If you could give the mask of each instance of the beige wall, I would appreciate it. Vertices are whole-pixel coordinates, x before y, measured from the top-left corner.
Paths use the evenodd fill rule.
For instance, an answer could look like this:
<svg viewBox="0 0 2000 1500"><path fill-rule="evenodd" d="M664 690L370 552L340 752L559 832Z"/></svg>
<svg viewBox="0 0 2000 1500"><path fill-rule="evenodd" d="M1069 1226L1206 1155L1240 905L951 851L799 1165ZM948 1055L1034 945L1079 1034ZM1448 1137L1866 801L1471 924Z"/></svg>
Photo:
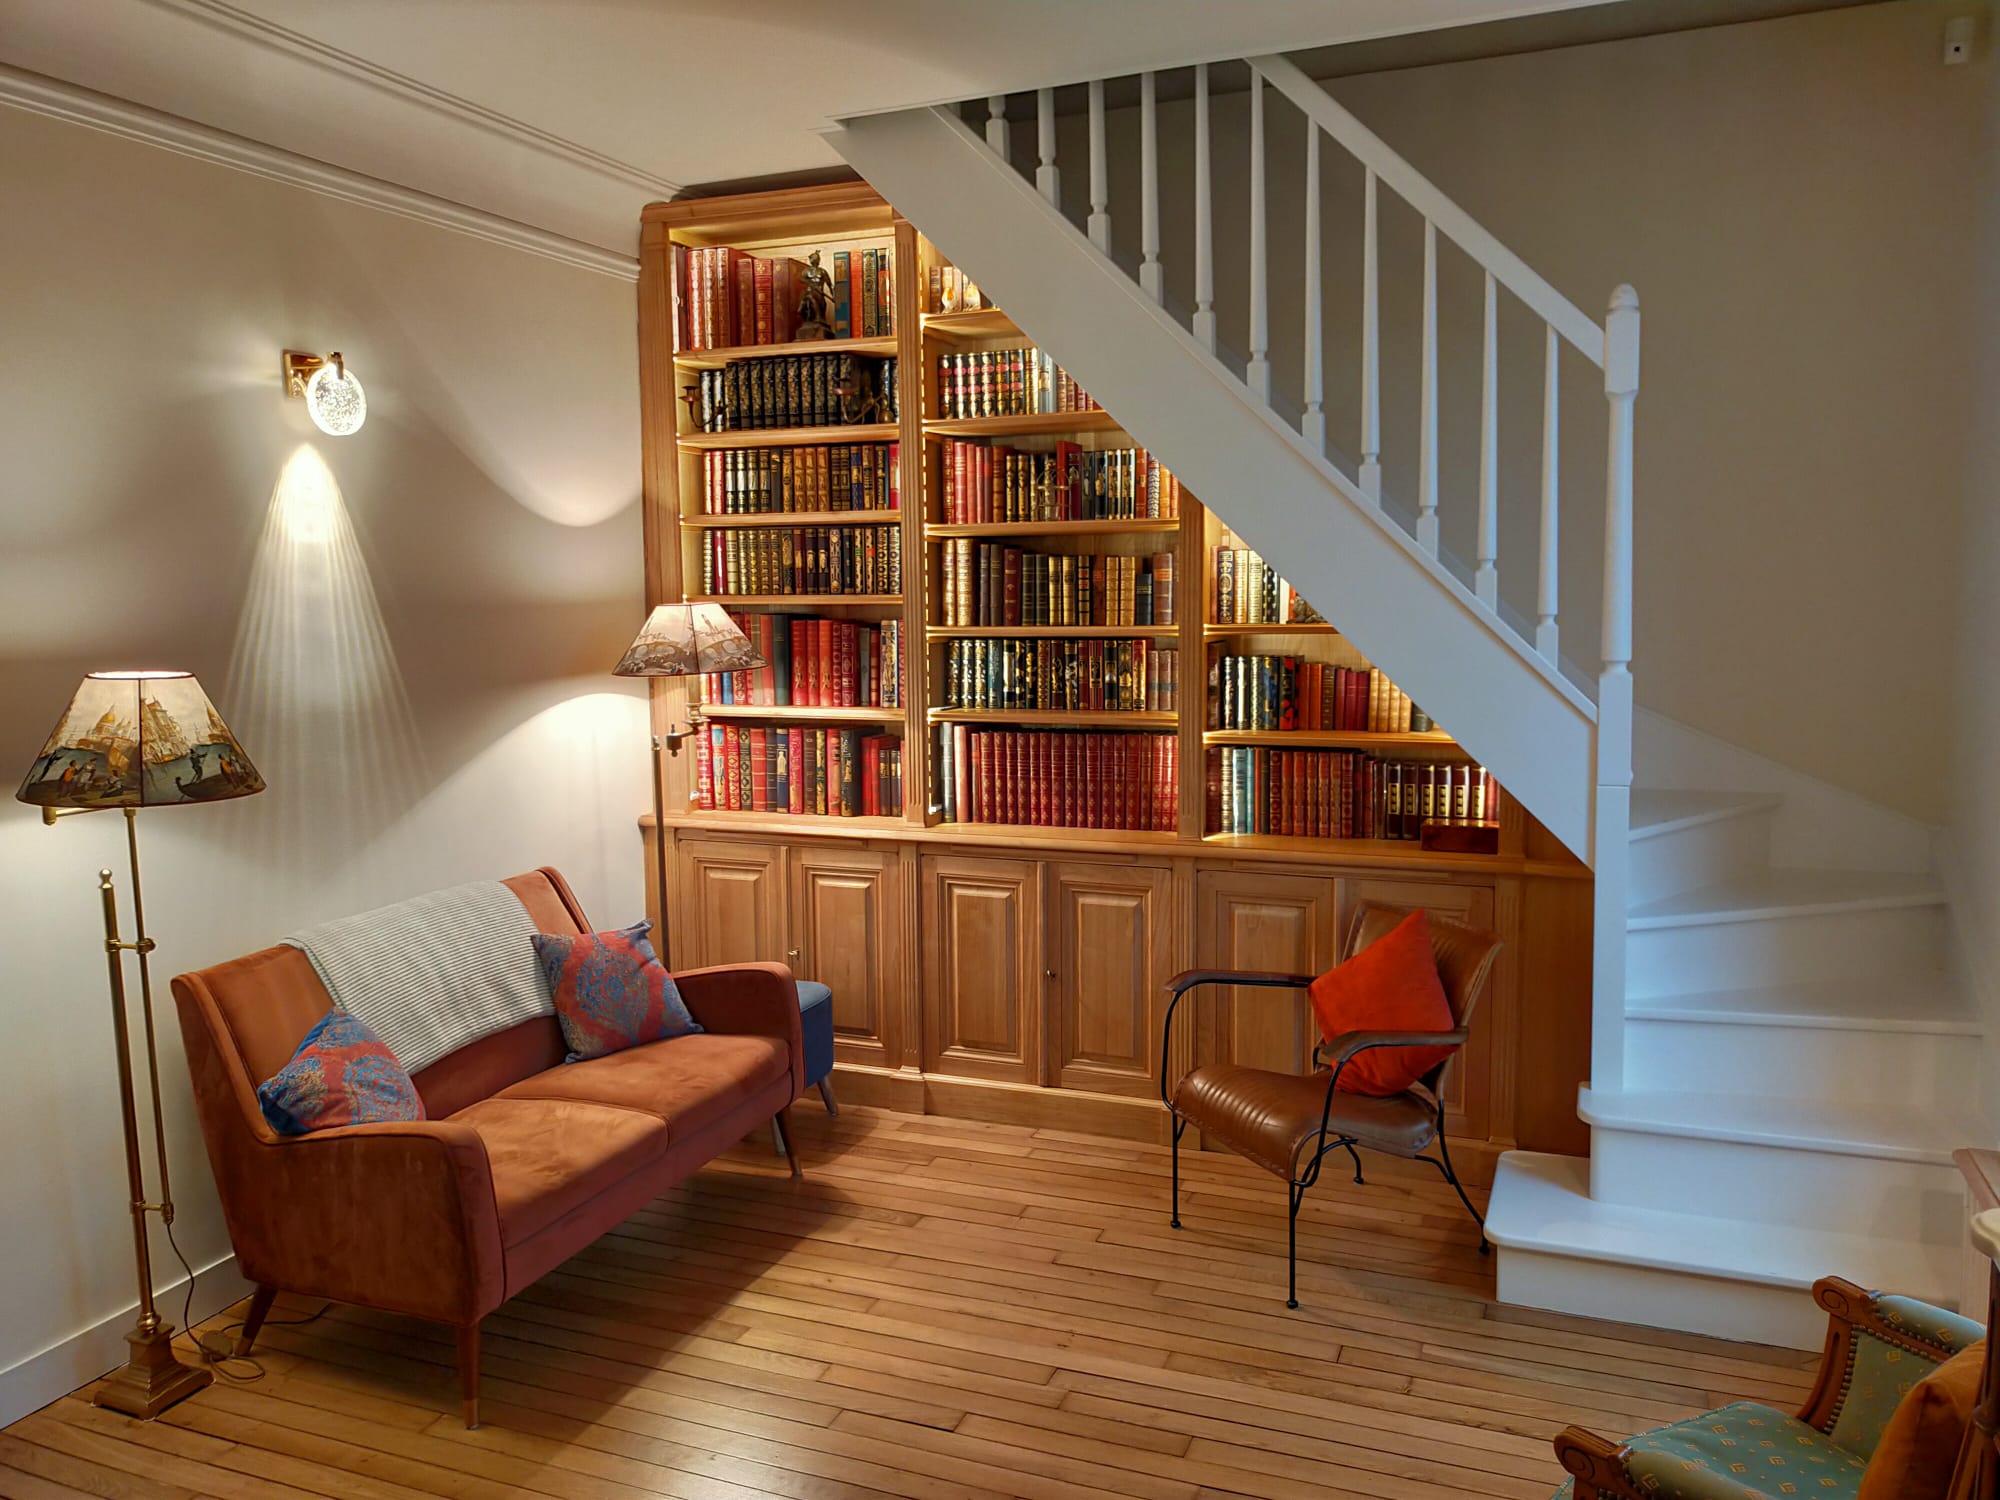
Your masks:
<svg viewBox="0 0 2000 1500"><path fill-rule="evenodd" d="M626 282L19 112L0 110L0 282L7 307L0 334L0 777L20 777L85 669L135 664L194 668L271 782L266 795L230 804L142 813L149 919L158 940L167 1112L184 1251L203 1269L228 1251L191 1111L166 976L264 946L299 925L432 887L552 863L569 875L592 915L626 923L641 909L641 857L633 820L646 805L643 697L607 674L641 613L633 287ZM95 871L109 865L125 890L120 822L108 813L46 827L9 797L0 813L0 1422L59 1380L73 1336L109 1321L113 1346L134 1297ZM327 440L280 393L276 367L283 348L342 349L368 388L372 413L359 435ZM156 1233L162 1284L181 1278Z"/></svg>
<svg viewBox="0 0 2000 1500"><path fill-rule="evenodd" d="M1987 44L1971 66L1940 66L1943 20L1968 6L1904 0L1817 15L1335 80L1330 92L1582 308L1600 317L1612 286L1630 280L1644 300L1643 386L1638 409L1635 666L1640 703L1931 823L1946 816L1960 482L1972 357L1973 210L1995 71ZM1595 671L1605 406L1584 360L1563 363L1565 653ZM1518 305L1502 299L1503 601L1532 613L1540 436L1542 331ZM1441 257L1444 544L1465 559L1473 555L1481 283L1473 265L1447 245ZM1391 495L1414 504L1421 235L1414 213L1383 195L1384 479ZM1358 451L1360 173L1336 148L1323 171L1328 428L1337 449ZM1303 136L1295 109L1269 94L1272 357L1281 399L1298 399ZM1215 157L1218 306L1224 343L1244 350L1247 271L1246 95L1217 100ZM1191 301L1191 113L1184 103L1162 108L1163 236L1171 297ZM1117 244L1137 251L1137 125L1130 113L1111 121ZM1064 197L1080 215L1087 182L1081 120L1063 122ZM1033 124L1015 127L1016 154L1033 153ZM1226 516L1228 496L1202 496Z"/></svg>

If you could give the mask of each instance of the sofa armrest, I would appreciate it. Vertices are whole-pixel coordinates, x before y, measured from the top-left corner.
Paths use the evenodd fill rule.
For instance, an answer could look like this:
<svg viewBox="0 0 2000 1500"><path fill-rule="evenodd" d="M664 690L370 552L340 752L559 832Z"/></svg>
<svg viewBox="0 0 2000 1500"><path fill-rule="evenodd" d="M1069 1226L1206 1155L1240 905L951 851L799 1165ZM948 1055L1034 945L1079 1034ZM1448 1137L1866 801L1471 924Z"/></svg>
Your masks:
<svg viewBox="0 0 2000 1500"><path fill-rule="evenodd" d="M805 1089L803 1038L796 980L786 965L767 962L716 966L677 972L672 976L691 1015L707 1031L731 1034L768 1036L784 1041L789 1049L795 1097Z"/></svg>
<svg viewBox="0 0 2000 1500"><path fill-rule="evenodd" d="M1911 1298L1875 1293L1838 1277L1825 1277L1814 1283L1814 1300L1829 1316L1828 1334L1815 1385L1797 1417L1856 1451L1870 1452L1895 1403L1849 1401L1856 1388L1893 1390L1951 1358L1986 1333L1978 1323Z"/></svg>

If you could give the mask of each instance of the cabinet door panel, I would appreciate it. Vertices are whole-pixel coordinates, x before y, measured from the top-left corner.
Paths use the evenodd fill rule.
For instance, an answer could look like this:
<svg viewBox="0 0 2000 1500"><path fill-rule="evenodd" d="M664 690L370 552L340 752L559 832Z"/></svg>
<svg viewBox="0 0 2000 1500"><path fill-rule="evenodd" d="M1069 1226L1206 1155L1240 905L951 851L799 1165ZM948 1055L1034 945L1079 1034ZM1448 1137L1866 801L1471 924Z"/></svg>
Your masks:
<svg viewBox="0 0 2000 1500"><path fill-rule="evenodd" d="M1039 969L1039 868L1033 862L936 855L923 860L923 936L928 1018L923 1059L926 1070L969 1077L1037 1084L1044 1082L1040 1043L1041 975Z"/></svg>
<svg viewBox="0 0 2000 1500"><path fill-rule="evenodd" d="M749 841L685 839L680 842L681 891L676 906L683 916L682 926L673 932L673 964L680 968L741 962L784 961L783 920L783 882L784 852L782 846Z"/></svg>
<svg viewBox="0 0 2000 1500"><path fill-rule="evenodd" d="M900 1014L908 982L903 955L900 860L895 853L865 848L802 846L792 850L794 969L798 977L818 980L831 987L837 1053L843 1061L876 1066L900 1065Z"/></svg>
<svg viewBox="0 0 2000 1500"><path fill-rule="evenodd" d="M1061 1086L1147 1097L1154 1095L1165 985L1171 967L1170 873L1158 867L1057 863L1048 866L1049 914L1046 949L1053 1071Z"/></svg>
<svg viewBox="0 0 2000 1500"><path fill-rule="evenodd" d="M1491 930L1495 924L1495 892L1490 885L1462 884L1439 881L1371 877L1343 879L1340 883L1340 931L1344 936L1356 904L1366 901L1421 910L1475 928ZM1498 978L1497 970L1473 1017L1469 1042L1445 1073L1443 1084L1448 1129L1454 1134L1484 1138L1488 1132L1488 1104L1494 988Z"/></svg>
<svg viewBox="0 0 2000 1500"><path fill-rule="evenodd" d="M1197 961L1199 967L1293 972L1313 976L1331 967L1334 949L1335 888L1332 879L1278 873L1205 871L1197 876ZM1308 1071L1317 1029L1304 991L1228 987L1203 991L1200 1060L1228 1062L1295 1073Z"/></svg>

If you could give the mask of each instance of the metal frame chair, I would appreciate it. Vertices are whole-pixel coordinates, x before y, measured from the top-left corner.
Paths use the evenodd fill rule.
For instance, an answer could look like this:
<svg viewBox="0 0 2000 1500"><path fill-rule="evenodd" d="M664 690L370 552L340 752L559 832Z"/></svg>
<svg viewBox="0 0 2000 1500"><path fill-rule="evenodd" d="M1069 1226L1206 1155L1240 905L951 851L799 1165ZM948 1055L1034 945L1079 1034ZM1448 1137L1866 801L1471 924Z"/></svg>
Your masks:
<svg viewBox="0 0 2000 1500"><path fill-rule="evenodd" d="M1414 1150L1404 1151L1349 1128L1335 1129L1335 1100L1344 1100L1343 1125L1353 1126L1356 1114L1366 1114L1368 1096L1338 1094L1339 1077L1353 1057L1374 1048L1406 1046L1462 1048L1469 1036L1470 1020L1502 945L1498 936L1429 915L1433 946L1456 1025L1450 1032L1350 1032L1313 1047L1314 1075L1327 1074L1317 1129L1308 1126L1292 1146L1289 1172L1231 1142L1225 1132L1215 1132L1225 1145L1288 1180L1288 1308L1297 1309L1297 1216L1305 1194L1316 1182L1327 1154L1345 1148L1354 1164L1356 1184L1365 1184L1357 1146L1427 1163L1437 1169L1481 1229L1480 1253L1490 1252L1482 1216L1461 1184L1448 1153L1441 1080L1453 1057L1441 1061L1399 1100L1418 1100L1431 1112L1430 1133ZM1316 976L1260 971L1190 970L1173 978L1161 1042L1160 1095L1172 1117L1172 1228L1179 1229L1180 1141L1191 1120L1183 1108L1182 1091L1207 1070L1197 1065L1170 1089L1168 1079L1174 1016L1183 995L1207 984L1294 990L1307 988ZM1343 962L1395 927L1410 910L1365 901L1357 906L1342 953ZM1264 1079L1290 1077L1247 1067L1237 1071ZM1434 1139L1438 1156L1423 1155Z"/></svg>

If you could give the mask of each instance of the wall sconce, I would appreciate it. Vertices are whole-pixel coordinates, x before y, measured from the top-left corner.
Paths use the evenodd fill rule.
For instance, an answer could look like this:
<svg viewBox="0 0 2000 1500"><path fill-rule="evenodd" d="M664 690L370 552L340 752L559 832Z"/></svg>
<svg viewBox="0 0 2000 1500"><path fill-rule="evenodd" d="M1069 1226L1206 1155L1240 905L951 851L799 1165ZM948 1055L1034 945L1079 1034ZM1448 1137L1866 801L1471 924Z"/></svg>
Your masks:
<svg viewBox="0 0 2000 1500"><path fill-rule="evenodd" d="M337 350L326 356L297 351L285 351L283 358L283 378L287 397L303 397L311 420L320 430L331 436L346 436L358 430L365 421L367 410L365 393L357 377L345 367L343 357Z"/></svg>

